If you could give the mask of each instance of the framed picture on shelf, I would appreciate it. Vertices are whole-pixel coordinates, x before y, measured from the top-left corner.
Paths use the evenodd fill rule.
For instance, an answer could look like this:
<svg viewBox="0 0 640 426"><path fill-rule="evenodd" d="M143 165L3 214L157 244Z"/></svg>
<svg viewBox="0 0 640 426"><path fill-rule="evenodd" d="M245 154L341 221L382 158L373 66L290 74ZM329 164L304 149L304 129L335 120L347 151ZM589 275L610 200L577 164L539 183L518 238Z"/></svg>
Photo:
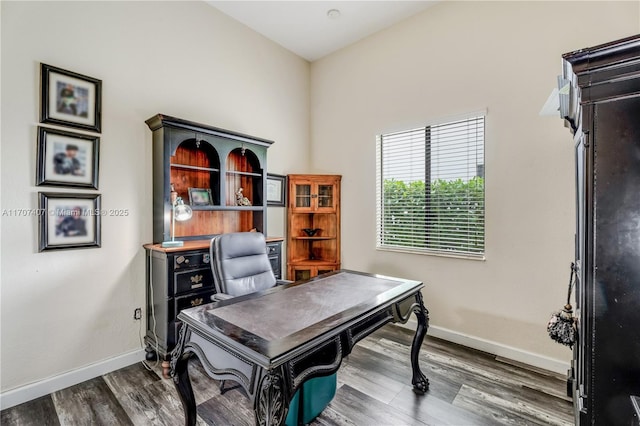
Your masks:
<svg viewBox="0 0 640 426"><path fill-rule="evenodd" d="M101 211L100 194L49 193L40 193L39 194L39 212L43 213L39 217L39 251L49 250L79 248L95 248L101 246Z"/></svg>
<svg viewBox="0 0 640 426"><path fill-rule="evenodd" d="M73 127L94 132L101 132L101 80L79 74L41 63L41 122Z"/></svg>
<svg viewBox="0 0 640 426"><path fill-rule="evenodd" d="M286 198L287 186L286 181L287 177L283 175L273 174L267 173L267 195L266 197L268 206L273 206L286 207Z"/></svg>
<svg viewBox="0 0 640 426"><path fill-rule="evenodd" d="M36 178L36 185L66 186L98 189L99 137L52 129L38 126L38 146Z"/></svg>
<svg viewBox="0 0 640 426"><path fill-rule="evenodd" d="M189 201L190 205L195 206L208 206L213 205L213 202L210 188L193 188L189 187L188 190L189 197Z"/></svg>

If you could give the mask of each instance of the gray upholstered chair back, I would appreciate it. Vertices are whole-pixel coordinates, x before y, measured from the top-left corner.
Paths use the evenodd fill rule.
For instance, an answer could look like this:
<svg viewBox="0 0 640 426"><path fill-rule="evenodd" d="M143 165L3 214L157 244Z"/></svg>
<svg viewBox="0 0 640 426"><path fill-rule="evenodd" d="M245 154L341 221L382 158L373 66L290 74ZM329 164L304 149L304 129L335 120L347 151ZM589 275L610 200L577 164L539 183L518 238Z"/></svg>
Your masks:
<svg viewBox="0 0 640 426"><path fill-rule="evenodd" d="M234 297L271 288L277 284L268 258L265 238L263 234L256 232L239 232L218 235L211 240L210 249L210 256L214 282L217 292L226 294Z"/></svg>

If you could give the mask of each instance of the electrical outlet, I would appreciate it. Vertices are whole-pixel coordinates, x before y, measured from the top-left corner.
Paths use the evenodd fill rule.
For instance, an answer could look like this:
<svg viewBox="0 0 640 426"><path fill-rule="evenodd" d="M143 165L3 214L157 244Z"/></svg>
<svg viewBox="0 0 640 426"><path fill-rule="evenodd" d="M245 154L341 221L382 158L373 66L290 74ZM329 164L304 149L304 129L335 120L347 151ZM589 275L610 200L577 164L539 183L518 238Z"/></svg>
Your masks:
<svg viewBox="0 0 640 426"><path fill-rule="evenodd" d="M134 311L134 317L133 315L134 320L140 320L142 317L142 313L141 308L136 308Z"/></svg>

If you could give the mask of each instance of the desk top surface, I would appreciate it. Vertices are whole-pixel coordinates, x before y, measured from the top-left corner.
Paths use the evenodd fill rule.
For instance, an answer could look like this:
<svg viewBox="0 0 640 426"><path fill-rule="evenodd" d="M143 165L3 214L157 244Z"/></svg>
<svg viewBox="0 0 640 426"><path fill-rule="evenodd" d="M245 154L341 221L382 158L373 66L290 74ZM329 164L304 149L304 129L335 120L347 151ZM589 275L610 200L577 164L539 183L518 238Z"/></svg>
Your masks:
<svg viewBox="0 0 640 426"><path fill-rule="evenodd" d="M214 338L235 347L243 346L271 359L307 342L338 329L377 310L414 294L422 288L423 284L417 281L342 270L314 279L273 288L265 291L185 310L180 313L178 318Z"/></svg>

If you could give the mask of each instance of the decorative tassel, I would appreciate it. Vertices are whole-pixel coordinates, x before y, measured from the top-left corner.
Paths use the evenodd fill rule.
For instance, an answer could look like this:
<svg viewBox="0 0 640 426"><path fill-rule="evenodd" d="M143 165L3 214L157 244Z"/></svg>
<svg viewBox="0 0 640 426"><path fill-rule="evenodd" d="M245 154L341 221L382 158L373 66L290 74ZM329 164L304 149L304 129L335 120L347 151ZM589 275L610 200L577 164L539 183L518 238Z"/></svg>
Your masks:
<svg viewBox="0 0 640 426"><path fill-rule="evenodd" d="M571 272L568 291L567 302L562 310L553 314L550 319L547 325L547 330L552 340L567 346L572 347L576 340L577 329L576 324L576 319L573 315L572 307L570 303L570 300L573 284L574 286L575 264L571 262Z"/></svg>

